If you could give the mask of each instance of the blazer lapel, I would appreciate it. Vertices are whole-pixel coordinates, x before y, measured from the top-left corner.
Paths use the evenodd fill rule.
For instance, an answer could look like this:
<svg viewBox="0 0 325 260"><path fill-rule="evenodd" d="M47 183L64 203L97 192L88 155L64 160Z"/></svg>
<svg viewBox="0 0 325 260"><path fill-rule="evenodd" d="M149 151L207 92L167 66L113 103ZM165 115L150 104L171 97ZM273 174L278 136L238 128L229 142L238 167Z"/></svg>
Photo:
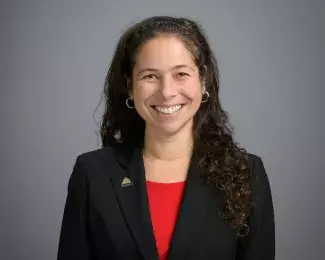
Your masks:
<svg viewBox="0 0 325 260"><path fill-rule="evenodd" d="M201 230L201 226L207 219L207 214L222 207L222 198L218 195L214 186L205 183L201 177L202 171L195 166L193 162L191 162L185 187L184 194L175 228L168 256L168 260L176 260L185 259L188 251L194 238L197 237L196 233ZM216 218L215 222L220 222L221 225L224 225L221 218Z"/></svg>
<svg viewBox="0 0 325 260"><path fill-rule="evenodd" d="M158 256L151 220L147 193L143 160L140 149L136 149L126 157L128 151L124 150L117 154L118 161L125 170L125 174L114 174L112 178L115 190L124 215L134 238L144 258L148 260L158 260Z"/></svg>

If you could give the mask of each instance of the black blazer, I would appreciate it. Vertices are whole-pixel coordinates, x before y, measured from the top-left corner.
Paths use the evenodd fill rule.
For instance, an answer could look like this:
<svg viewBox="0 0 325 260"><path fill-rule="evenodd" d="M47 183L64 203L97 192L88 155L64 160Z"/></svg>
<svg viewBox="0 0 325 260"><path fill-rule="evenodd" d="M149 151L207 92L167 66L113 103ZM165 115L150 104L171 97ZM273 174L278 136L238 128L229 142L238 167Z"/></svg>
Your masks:
<svg viewBox="0 0 325 260"><path fill-rule="evenodd" d="M144 165L140 149L114 149L110 147L100 149L82 154L77 157L69 182L68 191L63 217L57 259L62 260L86 260L133 259L158 260L158 256L150 218L149 207L146 189ZM252 193L256 206L249 220L250 234L244 238L237 238L236 234L225 220L220 217L218 210L221 206L222 196L210 185L205 184L200 177L201 170L191 164L185 187L184 195L172 240L168 260L175 260L213 260L274 260L275 250L274 217L271 193L267 176L260 158L254 155L249 155L249 161L251 169ZM131 186L121 186L122 181L126 176L132 181Z"/></svg>

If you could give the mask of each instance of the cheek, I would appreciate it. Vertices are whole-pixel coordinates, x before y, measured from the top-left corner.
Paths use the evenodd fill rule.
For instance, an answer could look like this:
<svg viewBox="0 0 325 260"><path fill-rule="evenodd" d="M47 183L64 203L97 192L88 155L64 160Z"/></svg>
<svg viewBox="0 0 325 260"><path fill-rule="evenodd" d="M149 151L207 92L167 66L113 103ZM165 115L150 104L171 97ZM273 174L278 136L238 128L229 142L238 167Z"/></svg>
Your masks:
<svg viewBox="0 0 325 260"><path fill-rule="evenodd" d="M144 103L152 96L154 92L154 88L149 86L146 84L138 84L134 86L133 85L133 89L132 93L135 104L139 107Z"/></svg>
<svg viewBox="0 0 325 260"><path fill-rule="evenodd" d="M182 93L185 95L194 102L200 101L202 96L202 90L201 86L197 81L193 81L193 82L190 81L186 83L188 84L184 84L184 86L182 86Z"/></svg>

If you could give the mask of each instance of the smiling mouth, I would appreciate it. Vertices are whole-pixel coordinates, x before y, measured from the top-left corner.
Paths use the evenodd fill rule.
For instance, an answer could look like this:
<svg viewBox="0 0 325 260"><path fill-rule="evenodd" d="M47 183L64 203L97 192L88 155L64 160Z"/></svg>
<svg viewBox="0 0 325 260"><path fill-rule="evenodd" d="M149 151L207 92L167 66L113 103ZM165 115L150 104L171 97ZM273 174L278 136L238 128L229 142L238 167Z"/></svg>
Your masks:
<svg viewBox="0 0 325 260"><path fill-rule="evenodd" d="M173 114L177 112L185 105L181 104L178 104L180 105L166 106L150 106L154 109L160 113L168 115L169 114Z"/></svg>

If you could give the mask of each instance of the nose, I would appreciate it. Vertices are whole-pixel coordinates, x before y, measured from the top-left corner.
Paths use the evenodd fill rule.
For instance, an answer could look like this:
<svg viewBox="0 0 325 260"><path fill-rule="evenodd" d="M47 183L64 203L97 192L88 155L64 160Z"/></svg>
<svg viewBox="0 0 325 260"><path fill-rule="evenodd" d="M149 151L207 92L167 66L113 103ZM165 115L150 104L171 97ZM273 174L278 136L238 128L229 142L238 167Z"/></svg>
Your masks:
<svg viewBox="0 0 325 260"><path fill-rule="evenodd" d="M165 99L168 99L174 96L176 96L177 92L177 87L175 83L172 78L168 77L164 77L161 81L160 91L162 95Z"/></svg>

